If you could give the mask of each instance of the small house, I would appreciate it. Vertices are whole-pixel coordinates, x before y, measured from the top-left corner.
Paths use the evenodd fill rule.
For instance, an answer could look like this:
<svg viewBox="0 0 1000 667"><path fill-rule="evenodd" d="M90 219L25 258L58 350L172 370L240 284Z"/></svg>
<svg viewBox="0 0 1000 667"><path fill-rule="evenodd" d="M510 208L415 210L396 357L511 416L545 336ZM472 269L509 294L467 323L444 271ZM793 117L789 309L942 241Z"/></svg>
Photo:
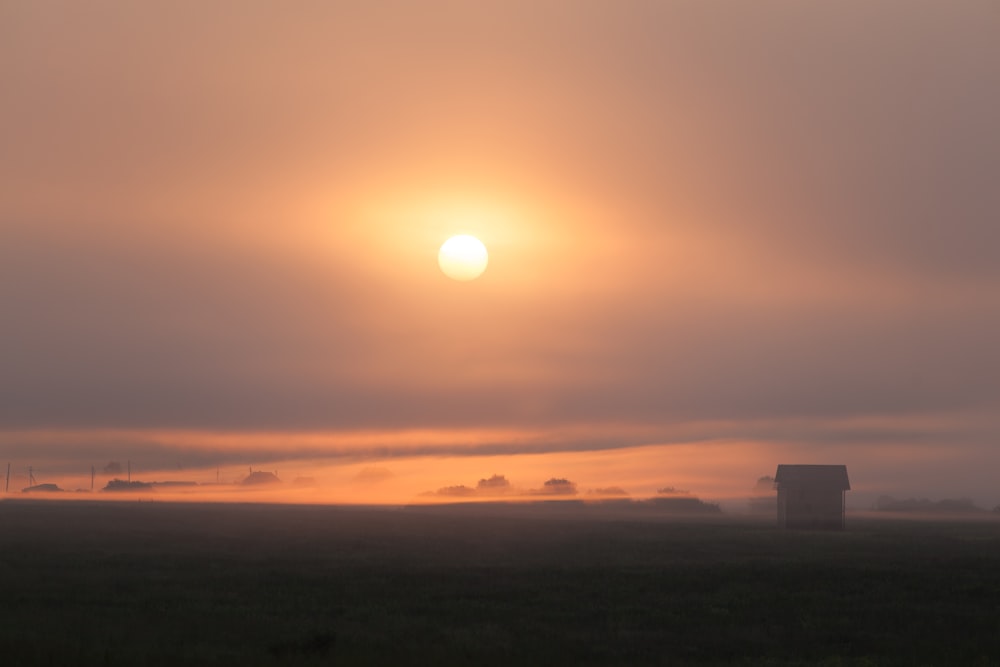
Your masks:
<svg viewBox="0 0 1000 667"><path fill-rule="evenodd" d="M241 484L247 486L276 484L281 482L275 472L257 471L252 471L249 476L242 480Z"/></svg>
<svg viewBox="0 0 1000 667"><path fill-rule="evenodd" d="M61 492L64 490L52 483L44 483L31 486L22 489L22 493L49 492Z"/></svg>
<svg viewBox="0 0 1000 667"><path fill-rule="evenodd" d="M775 477L775 486L777 490L777 519L779 527L806 529L843 529L845 525L845 491L851 490L845 465L783 465L778 465Z"/></svg>

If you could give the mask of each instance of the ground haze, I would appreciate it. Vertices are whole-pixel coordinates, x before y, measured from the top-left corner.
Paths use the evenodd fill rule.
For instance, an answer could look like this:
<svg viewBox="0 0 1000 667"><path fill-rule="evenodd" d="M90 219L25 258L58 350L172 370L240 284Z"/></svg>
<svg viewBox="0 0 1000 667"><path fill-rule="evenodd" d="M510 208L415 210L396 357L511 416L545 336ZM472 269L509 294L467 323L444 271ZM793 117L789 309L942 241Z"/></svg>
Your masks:
<svg viewBox="0 0 1000 667"><path fill-rule="evenodd" d="M994 520L962 523L852 519L845 532L786 532L767 522L718 517L681 520L658 514L631 519L572 516L571 512L462 508L360 508L223 504L105 503L8 500L0 503L0 569L4 602L0 607L0 655L5 665L52 664L477 664L995 664L1000 657L1000 526Z"/></svg>

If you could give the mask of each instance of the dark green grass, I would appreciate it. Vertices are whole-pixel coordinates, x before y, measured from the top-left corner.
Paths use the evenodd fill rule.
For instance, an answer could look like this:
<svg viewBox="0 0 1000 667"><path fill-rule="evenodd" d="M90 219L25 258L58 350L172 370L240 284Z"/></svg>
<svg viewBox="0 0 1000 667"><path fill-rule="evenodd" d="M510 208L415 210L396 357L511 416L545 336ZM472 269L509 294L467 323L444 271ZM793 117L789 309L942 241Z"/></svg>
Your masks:
<svg viewBox="0 0 1000 667"><path fill-rule="evenodd" d="M1000 665L1000 524L853 520L845 533L783 532L761 523L720 520L683 521L567 518L521 508L514 517L500 512L353 509L322 507L135 503L0 502L0 665L176 665L367 664L371 665L654 664Z"/></svg>

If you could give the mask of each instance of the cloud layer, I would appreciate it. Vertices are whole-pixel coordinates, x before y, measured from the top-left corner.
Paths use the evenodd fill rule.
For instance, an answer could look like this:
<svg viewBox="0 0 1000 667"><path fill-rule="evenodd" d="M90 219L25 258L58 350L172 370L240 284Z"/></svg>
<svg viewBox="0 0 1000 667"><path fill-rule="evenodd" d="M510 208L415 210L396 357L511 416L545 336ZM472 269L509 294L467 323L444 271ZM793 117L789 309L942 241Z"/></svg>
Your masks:
<svg viewBox="0 0 1000 667"><path fill-rule="evenodd" d="M200 465L255 458L526 454L726 439L784 443L835 454L851 444L937 446L969 461L998 441L1000 296L999 88L994 83L1000 17L988 2L850 2L821 7L776 1L727 8L685 3L535 3L306 5L280 11L263 3L142 7L125 3L8 5L0 10L0 79L4 84L0 163L0 425L8 457L107 460L129 448L159 462L181 454ZM457 232L477 234L490 248L490 267L477 282L453 284L435 268L438 245Z"/></svg>

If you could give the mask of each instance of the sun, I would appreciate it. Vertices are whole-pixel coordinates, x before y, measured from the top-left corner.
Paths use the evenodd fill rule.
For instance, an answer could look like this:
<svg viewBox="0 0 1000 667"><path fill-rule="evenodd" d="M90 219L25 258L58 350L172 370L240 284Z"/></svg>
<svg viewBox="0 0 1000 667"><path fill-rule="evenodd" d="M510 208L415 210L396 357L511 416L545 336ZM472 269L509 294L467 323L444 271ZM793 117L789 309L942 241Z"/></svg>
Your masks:
<svg viewBox="0 0 1000 667"><path fill-rule="evenodd" d="M488 253L484 244L474 236L468 235L458 235L450 238L441 246L438 255L438 262L443 273L450 278L461 281L468 281L477 278L485 271L488 261Z"/></svg>

